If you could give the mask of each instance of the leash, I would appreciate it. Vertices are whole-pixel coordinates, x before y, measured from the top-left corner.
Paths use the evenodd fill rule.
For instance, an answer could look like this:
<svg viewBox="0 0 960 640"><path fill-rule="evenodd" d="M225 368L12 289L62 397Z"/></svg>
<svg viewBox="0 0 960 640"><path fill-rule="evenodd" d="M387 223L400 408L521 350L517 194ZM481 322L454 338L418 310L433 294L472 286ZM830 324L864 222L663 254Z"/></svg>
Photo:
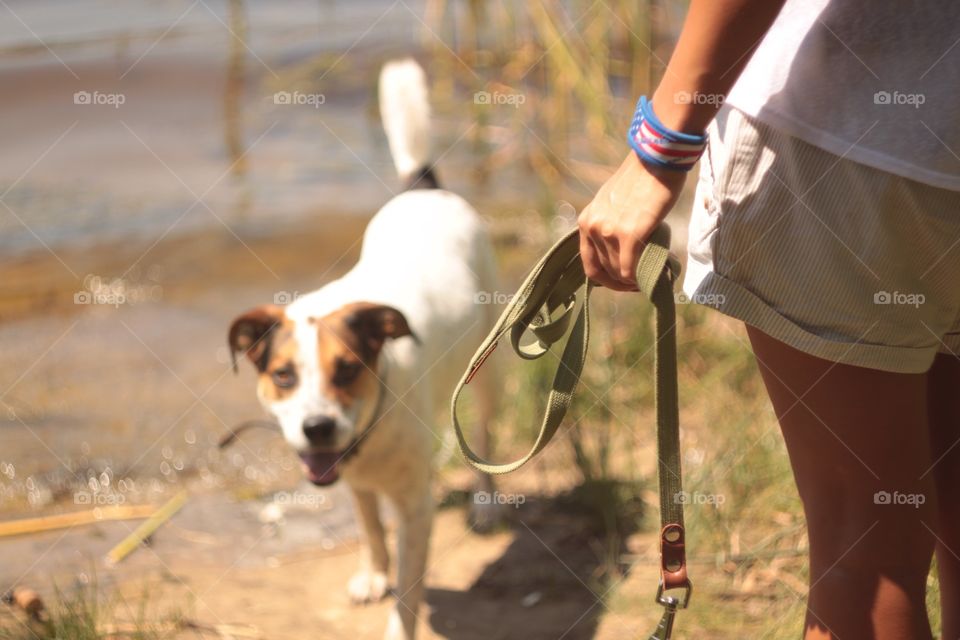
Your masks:
<svg viewBox="0 0 960 640"><path fill-rule="evenodd" d="M589 297L594 285L585 275L579 253L579 233L574 229L555 244L533 267L487 337L483 341L457 385L451 403L453 425L463 455L471 466L484 473L503 474L517 470L541 451L555 434L570 404L587 355L589 336ZM670 228L662 223L649 238L637 266L638 290L651 301L656 310L655 377L655 402L657 426L658 473L660 492L660 578L655 598L664 608L663 618L649 640L669 640L676 611L687 607L693 589L687 574L680 460L674 284L680 273L680 263L669 254ZM464 389L507 333L515 353L526 361L540 358L568 334L551 387L539 433L529 452L514 462L498 464L484 460L470 449L458 418L458 401ZM533 334L533 342L520 343L528 331ZM683 592L679 597L667 594L675 589Z"/></svg>

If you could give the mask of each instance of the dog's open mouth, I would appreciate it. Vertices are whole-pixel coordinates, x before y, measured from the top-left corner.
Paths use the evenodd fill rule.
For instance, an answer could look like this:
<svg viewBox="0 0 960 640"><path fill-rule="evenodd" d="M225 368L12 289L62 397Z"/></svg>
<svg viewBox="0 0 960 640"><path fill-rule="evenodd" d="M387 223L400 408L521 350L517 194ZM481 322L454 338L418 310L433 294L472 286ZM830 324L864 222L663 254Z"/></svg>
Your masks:
<svg viewBox="0 0 960 640"><path fill-rule="evenodd" d="M320 486L325 486L336 482L339 476L337 469L337 465L343 454L338 451L321 451L319 452L308 452L299 454L305 474L311 483Z"/></svg>

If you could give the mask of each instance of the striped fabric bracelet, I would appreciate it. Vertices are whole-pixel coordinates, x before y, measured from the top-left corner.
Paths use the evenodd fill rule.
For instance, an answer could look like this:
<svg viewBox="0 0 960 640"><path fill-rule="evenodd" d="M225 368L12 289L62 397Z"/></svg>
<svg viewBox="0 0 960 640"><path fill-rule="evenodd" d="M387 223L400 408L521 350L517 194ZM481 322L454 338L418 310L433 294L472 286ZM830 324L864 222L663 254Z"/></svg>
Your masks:
<svg viewBox="0 0 960 640"><path fill-rule="evenodd" d="M704 151L707 143L707 136L687 134L671 130L661 123L654 113L650 101L641 95L627 137L627 142L643 161L659 167L677 171L690 171Z"/></svg>

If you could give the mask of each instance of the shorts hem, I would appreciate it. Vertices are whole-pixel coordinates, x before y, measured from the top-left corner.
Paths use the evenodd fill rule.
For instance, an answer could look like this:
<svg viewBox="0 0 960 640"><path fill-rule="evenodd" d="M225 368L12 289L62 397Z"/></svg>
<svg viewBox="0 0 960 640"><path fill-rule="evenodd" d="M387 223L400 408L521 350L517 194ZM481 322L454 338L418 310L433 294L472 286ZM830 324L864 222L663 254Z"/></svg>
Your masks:
<svg viewBox="0 0 960 640"><path fill-rule="evenodd" d="M924 373L929 369L937 352L937 347L919 348L890 346L851 341L844 342L828 339L810 332L791 321L741 285L714 272L707 272L703 277L690 297L692 302L715 309L726 315L742 321L780 341L807 354L830 361L855 366L897 373Z"/></svg>

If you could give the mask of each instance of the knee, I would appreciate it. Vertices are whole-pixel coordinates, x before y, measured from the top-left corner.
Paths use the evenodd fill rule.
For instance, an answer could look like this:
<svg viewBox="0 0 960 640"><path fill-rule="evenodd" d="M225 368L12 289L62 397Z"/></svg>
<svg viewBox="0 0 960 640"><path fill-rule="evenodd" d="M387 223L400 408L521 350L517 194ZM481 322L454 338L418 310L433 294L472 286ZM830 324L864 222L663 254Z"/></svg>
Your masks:
<svg viewBox="0 0 960 640"><path fill-rule="evenodd" d="M858 573L874 571L906 580L927 575L936 541L936 528L938 507L935 492L918 490L909 493L882 490L853 492L840 489L831 497L815 504L806 501L811 554L811 573L824 572L831 567L838 567L847 572Z"/></svg>

